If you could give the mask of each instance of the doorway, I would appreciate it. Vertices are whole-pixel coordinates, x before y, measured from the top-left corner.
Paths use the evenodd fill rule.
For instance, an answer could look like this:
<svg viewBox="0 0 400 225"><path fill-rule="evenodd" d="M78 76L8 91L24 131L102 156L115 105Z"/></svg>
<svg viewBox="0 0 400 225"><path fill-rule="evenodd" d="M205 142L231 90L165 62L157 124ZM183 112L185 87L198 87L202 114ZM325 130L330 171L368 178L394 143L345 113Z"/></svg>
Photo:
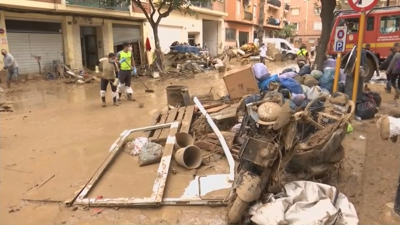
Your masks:
<svg viewBox="0 0 400 225"><path fill-rule="evenodd" d="M95 66L98 65L99 58L98 57L97 37L96 34L96 27L80 27L81 39L82 61L83 66L91 70L95 70Z"/></svg>
<svg viewBox="0 0 400 225"><path fill-rule="evenodd" d="M239 31L239 45L241 46L248 43L249 41L249 32L243 32Z"/></svg>

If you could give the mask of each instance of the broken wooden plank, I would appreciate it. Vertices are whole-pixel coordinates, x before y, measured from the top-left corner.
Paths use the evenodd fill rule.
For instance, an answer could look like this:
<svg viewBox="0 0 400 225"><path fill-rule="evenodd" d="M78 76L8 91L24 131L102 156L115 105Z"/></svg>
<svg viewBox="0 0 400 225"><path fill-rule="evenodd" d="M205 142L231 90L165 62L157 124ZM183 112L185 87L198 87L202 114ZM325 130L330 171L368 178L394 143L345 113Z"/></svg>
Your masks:
<svg viewBox="0 0 400 225"><path fill-rule="evenodd" d="M156 123L159 124L164 124L168 116L168 112L170 111L164 111L162 112L161 113L161 119ZM157 140L159 136L160 135L162 130L161 129L157 129L156 131L155 129L153 136L150 138L153 140Z"/></svg>
<svg viewBox="0 0 400 225"><path fill-rule="evenodd" d="M157 123L161 118L160 119L162 111L163 110L157 110L153 115L150 123L149 126L153 126L153 125L157 124ZM148 131L144 132L145 136L147 133L147 138L149 138L153 136L155 131L156 130L150 130L152 131Z"/></svg>
<svg viewBox="0 0 400 225"><path fill-rule="evenodd" d="M182 124L181 127L180 132L184 132L188 133L190 128L193 117L194 109L195 106L193 105L191 106L187 106L186 108L184 117L181 124Z"/></svg>
<svg viewBox="0 0 400 225"><path fill-rule="evenodd" d="M211 113L209 114L212 119L217 120L221 120L236 117L237 111L238 106L239 108L239 103L238 103L231 105L231 106L220 111L221 112Z"/></svg>
<svg viewBox="0 0 400 225"><path fill-rule="evenodd" d="M171 109L173 110L169 110L167 119L166 119L165 123L167 123L174 122L178 112L178 109ZM163 128L158 138L159 139L163 139L167 138L169 132L169 128Z"/></svg>
<svg viewBox="0 0 400 225"><path fill-rule="evenodd" d="M220 111L226 108L230 107L230 105L228 104L223 104L223 105L216 107L210 108L206 110L208 114L209 113L215 113Z"/></svg>
<svg viewBox="0 0 400 225"><path fill-rule="evenodd" d="M176 121L182 121L183 118L186 110L186 107L180 107L178 110L178 114L176 118Z"/></svg>

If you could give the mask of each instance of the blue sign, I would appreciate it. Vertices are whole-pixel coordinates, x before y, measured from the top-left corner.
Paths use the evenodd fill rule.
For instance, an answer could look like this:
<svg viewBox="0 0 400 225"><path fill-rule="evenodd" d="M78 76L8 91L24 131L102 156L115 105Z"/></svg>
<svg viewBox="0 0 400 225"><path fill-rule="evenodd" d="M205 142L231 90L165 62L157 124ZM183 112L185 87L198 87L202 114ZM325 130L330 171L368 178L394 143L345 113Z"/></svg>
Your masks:
<svg viewBox="0 0 400 225"><path fill-rule="evenodd" d="M336 40L335 46L335 50L333 51L339 52L343 52L344 50L344 45L343 41L338 40L337 42Z"/></svg>

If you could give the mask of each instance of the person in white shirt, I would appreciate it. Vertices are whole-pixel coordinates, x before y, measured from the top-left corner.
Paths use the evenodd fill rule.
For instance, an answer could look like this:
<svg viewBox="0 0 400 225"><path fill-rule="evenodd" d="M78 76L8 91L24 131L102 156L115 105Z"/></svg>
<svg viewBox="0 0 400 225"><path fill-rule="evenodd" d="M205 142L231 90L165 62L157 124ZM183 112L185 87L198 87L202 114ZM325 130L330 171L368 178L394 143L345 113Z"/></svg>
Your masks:
<svg viewBox="0 0 400 225"><path fill-rule="evenodd" d="M260 52L260 62L264 64L265 64L265 61L267 53L267 49L265 45L265 43L262 43L259 50Z"/></svg>

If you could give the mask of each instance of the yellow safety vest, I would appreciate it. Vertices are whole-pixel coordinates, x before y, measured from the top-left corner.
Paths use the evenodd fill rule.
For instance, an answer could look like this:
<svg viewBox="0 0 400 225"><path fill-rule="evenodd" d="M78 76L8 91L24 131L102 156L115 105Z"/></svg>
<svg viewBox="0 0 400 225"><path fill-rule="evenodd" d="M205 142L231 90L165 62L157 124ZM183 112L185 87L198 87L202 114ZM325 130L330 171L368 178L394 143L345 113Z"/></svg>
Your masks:
<svg viewBox="0 0 400 225"><path fill-rule="evenodd" d="M129 50L128 52L121 51L120 54L120 60L124 59L124 57L126 61L121 63L120 68L120 70L131 70L132 65L131 62L132 58L132 54Z"/></svg>
<svg viewBox="0 0 400 225"><path fill-rule="evenodd" d="M298 56L303 55L305 57L308 51L304 49L302 49L298 51L297 54Z"/></svg>

